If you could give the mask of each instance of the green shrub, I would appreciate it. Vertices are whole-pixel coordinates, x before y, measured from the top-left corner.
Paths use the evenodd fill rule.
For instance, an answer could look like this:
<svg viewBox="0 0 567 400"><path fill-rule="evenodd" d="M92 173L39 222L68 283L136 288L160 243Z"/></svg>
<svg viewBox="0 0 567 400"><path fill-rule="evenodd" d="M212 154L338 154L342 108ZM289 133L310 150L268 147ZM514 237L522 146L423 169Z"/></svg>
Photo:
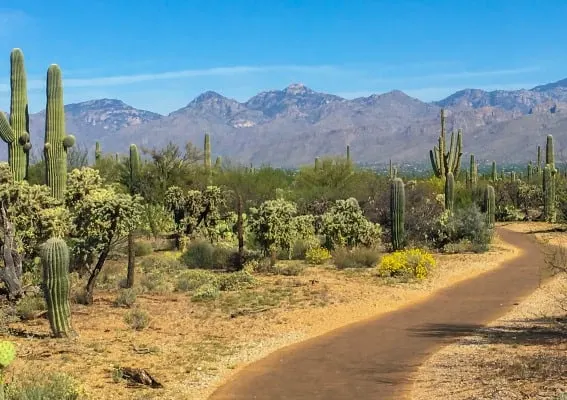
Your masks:
<svg viewBox="0 0 567 400"><path fill-rule="evenodd" d="M174 272L180 270L184 268L182 263L176 258L170 255L154 253L147 256L140 260L139 264L142 271L147 272L159 271L170 272Z"/></svg>
<svg viewBox="0 0 567 400"><path fill-rule="evenodd" d="M379 250L374 248L361 247L357 247L350 249L343 247L338 247L332 254L334 263L336 267L340 269L349 268L367 268L374 267L378 262L380 260L381 254Z"/></svg>
<svg viewBox="0 0 567 400"><path fill-rule="evenodd" d="M19 301L16 306L16 313L20 318L25 320L35 318L37 315L39 313L46 310L46 304L44 298L39 296L26 296Z"/></svg>
<svg viewBox="0 0 567 400"><path fill-rule="evenodd" d="M134 252L135 256L140 257L146 256L152 253L153 253L153 249L152 244L146 241L137 241L135 242L134 243Z"/></svg>
<svg viewBox="0 0 567 400"><path fill-rule="evenodd" d="M131 288L127 288L120 291L117 297L114 302L114 305L118 307L130 307L135 303L137 298L137 291Z"/></svg>
<svg viewBox="0 0 567 400"><path fill-rule="evenodd" d="M435 267L435 260L431 254L421 249L411 249L407 250L398 251L386 255L382 258L378 267L379 275L387 277L395 277L425 279L429 274L431 269Z"/></svg>
<svg viewBox="0 0 567 400"><path fill-rule="evenodd" d="M46 374L40 373L30 373L30 374L18 377L10 383L5 386L5 393L2 399L9 400L77 400L83 398L85 393L79 383L72 377L63 373Z"/></svg>
<svg viewBox="0 0 567 400"><path fill-rule="evenodd" d="M302 274L305 270L305 266L300 262L294 261L296 262L288 262L280 264L277 264L271 268L273 268L273 274L277 275L290 276L297 276Z"/></svg>
<svg viewBox="0 0 567 400"><path fill-rule="evenodd" d="M292 259L297 260L304 260L309 249L314 248L318 248L322 245L320 239L316 236L313 235L308 237L299 239L295 241L292 247ZM281 259L288 259L288 255L286 251L285 258L282 253L280 256Z"/></svg>
<svg viewBox="0 0 567 400"><path fill-rule="evenodd" d="M145 272L141 275L139 281L140 285L144 290L151 293L162 294L172 292L174 289L174 285L169 281L167 275L169 272L157 269L159 270Z"/></svg>
<svg viewBox="0 0 567 400"><path fill-rule="evenodd" d="M197 302L208 301L213 300L219 297L220 293L219 288L215 285L208 283L206 283L197 288L193 294L191 298L192 301Z"/></svg>
<svg viewBox="0 0 567 400"><path fill-rule="evenodd" d="M208 271L198 270L188 270L184 271L178 276L175 288L178 291L186 292L188 291L192 291L206 284L210 284L215 286L219 285L219 280L218 275Z"/></svg>
<svg viewBox="0 0 567 400"><path fill-rule="evenodd" d="M307 250L305 258L309 264L319 265L323 264L327 261L332 258L331 253L327 249L319 247L314 247Z"/></svg>
<svg viewBox="0 0 567 400"><path fill-rule="evenodd" d="M471 241L467 239L463 239L459 241L454 243L447 243L443 248L443 252L449 254L453 254L464 253L473 251L474 246L473 245Z"/></svg>
<svg viewBox="0 0 567 400"><path fill-rule="evenodd" d="M220 275L218 281L218 286L221 291L229 291L236 290L248 287L252 285L255 281L254 277L249 273L245 271L236 272L225 274Z"/></svg>
<svg viewBox="0 0 567 400"><path fill-rule="evenodd" d="M126 313L124 317L124 321L134 330L143 330L149 325L150 319L148 312L145 311L138 308L134 308Z"/></svg>
<svg viewBox="0 0 567 400"><path fill-rule="evenodd" d="M238 252L233 249L219 246L214 246L209 242L202 240L196 240L188 245L186 250L182 256L182 262L190 268L211 269L231 269L234 265L236 258Z"/></svg>
<svg viewBox="0 0 567 400"><path fill-rule="evenodd" d="M446 236L443 246L449 243L456 243L465 240L469 240L472 244L472 250L476 252L483 252L488 250L492 237L492 233L486 224L485 216L474 203L471 206L457 210L453 213L445 214L445 218L441 224Z"/></svg>

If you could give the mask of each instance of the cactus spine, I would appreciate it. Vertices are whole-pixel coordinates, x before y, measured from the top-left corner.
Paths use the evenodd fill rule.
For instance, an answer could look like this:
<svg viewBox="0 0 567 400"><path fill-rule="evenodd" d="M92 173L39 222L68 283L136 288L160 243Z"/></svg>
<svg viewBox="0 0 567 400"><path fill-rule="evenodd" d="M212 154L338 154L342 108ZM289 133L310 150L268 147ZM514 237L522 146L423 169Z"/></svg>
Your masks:
<svg viewBox="0 0 567 400"><path fill-rule="evenodd" d="M391 183L390 213L391 215L391 239L392 247L394 251L402 249L405 243L405 226L404 228L405 220L405 193L404 184L401 178L394 178Z"/></svg>
<svg viewBox="0 0 567 400"><path fill-rule="evenodd" d="M454 202L454 186L455 184L454 179L454 175L450 172L449 172L446 177L445 182L445 209L451 211L453 210Z"/></svg>
<svg viewBox="0 0 567 400"><path fill-rule="evenodd" d="M11 98L9 122L3 112L0 112L0 138L8 144L8 160L13 177L15 181L27 180L29 163L29 151L31 148L29 129L29 121L27 91L27 83L25 70L23 52L19 49L13 49L10 56L11 74L10 85L11 83Z"/></svg>
<svg viewBox="0 0 567 400"><path fill-rule="evenodd" d="M60 200L64 198L67 176L67 150L74 145L75 140L74 136L65 134L65 120L61 71L58 65L54 64L49 67L47 74L47 87L46 91L47 99L45 129L45 137L44 152L46 164L46 184L50 187L52 196Z"/></svg>
<svg viewBox="0 0 567 400"><path fill-rule="evenodd" d="M455 142L455 133L452 131L449 148L446 150L445 125L445 118L444 109L441 109L440 115L441 123L441 133L438 139L438 146L435 146L433 150L430 150L430 160L435 176L441 178L446 177L448 172L452 172L455 177L458 177L460 167L462 152L462 133L459 129Z"/></svg>
<svg viewBox="0 0 567 400"><path fill-rule="evenodd" d="M51 238L41 246L40 254L43 270L43 287L51 330L54 337L69 337L75 334L71 325L71 314L69 302L69 291L70 287L69 276L69 250L64 240L59 238Z"/></svg>
<svg viewBox="0 0 567 400"><path fill-rule="evenodd" d="M495 225L495 191L493 186L487 185L485 189L484 195L483 210L486 214L486 223L489 229L493 229Z"/></svg>

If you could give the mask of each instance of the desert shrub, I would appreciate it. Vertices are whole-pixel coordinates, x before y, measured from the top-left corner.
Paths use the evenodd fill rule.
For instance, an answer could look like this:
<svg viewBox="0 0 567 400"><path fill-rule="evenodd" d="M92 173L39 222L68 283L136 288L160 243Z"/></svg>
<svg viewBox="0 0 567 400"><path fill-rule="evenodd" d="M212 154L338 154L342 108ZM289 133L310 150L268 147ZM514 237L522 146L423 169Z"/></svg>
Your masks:
<svg viewBox="0 0 567 400"><path fill-rule="evenodd" d="M117 297L114 302L114 305L118 307L130 307L135 303L137 298L137 291L131 288L127 288L120 291Z"/></svg>
<svg viewBox="0 0 567 400"><path fill-rule="evenodd" d="M183 265L177 258L170 255L166 253L154 253L147 256L140 260L139 264L141 269L145 272L157 271L170 272L174 272L183 269Z"/></svg>
<svg viewBox="0 0 567 400"><path fill-rule="evenodd" d="M236 261L237 251L233 249L222 246L215 246L208 242L203 240L196 240L188 245L187 249L181 258L184 264L191 268L212 269L229 269L233 268Z"/></svg>
<svg viewBox="0 0 567 400"><path fill-rule="evenodd" d="M168 271L158 270L144 272L140 277L139 280L141 288L146 292L158 294L162 294L171 292L175 289L173 285L168 278Z"/></svg>
<svg viewBox="0 0 567 400"><path fill-rule="evenodd" d="M236 272L225 274L220 275L218 281L218 286L221 291L229 291L236 290L248 287L252 285L255 281L254 277L249 273L245 271Z"/></svg>
<svg viewBox="0 0 567 400"><path fill-rule="evenodd" d="M31 373L17 377L10 383L4 386L5 393L2 399L9 400L77 400L83 398L85 392L78 382L72 377L64 373L44 374Z"/></svg>
<svg viewBox="0 0 567 400"><path fill-rule="evenodd" d="M307 237L296 240L293 245L292 250L292 259L297 260L301 260L305 259L307 251L312 248L321 246L321 241L316 235L312 235ZM279 255L282 259L284 255L288 258L286 254L280 253Z"/></svg>
<svg viewBox="0 0 567 400"><path fill-rule="evenodd" d="M192 301L197 302L208 301L213 300L219 297L220 293L218 286L214 285L215 284L206 283L197 288L194 292L191 298Z"/></svg>
<svg viewBox="0 0 567 400"><path fill-rule="evenodd" d="M44 298L40 296L26 296L19 301L16 306L16 313L20 318L25 320L35 318L37 315L39 313L46 310L46 304Z"/></svg>
<svg viewBox="0 0 567 400"><path fill-rule="evenodd" d="M472 244L472 250L476 252L482 252L487 251L492 237L492 232L486 224L486 217L474 203L470 207L458 209L453 213L445 213L445 218L442 218L440 224L445 236L445 242L443 246L449 243L455 243L464 240L469 240Z"/></svg>
<svg viewBox="0 0 567 400"><path fill-rule="evenodd" d="M332 255L335 266L340 269L351 268L363 268L374 267L379 260L380 260L381 254L379 250L375 248L357 247L350 249L343 247L339 247L333 251Z"/></svg>
<svg viewBox="0 0 567 400"><path fill-rule="evenodd" d="M150 319L148 312L138 308L134 308L126 313L124 316L124 320L132 329L137 330L143 330L149 325Z"/></svg>
<svg viewBox="0 0 567 400"><path fill-rule="evenodd" d="M153 253L153 249L152 244L146 241L137 241L135 242L134 243L134 254L139 257L146 256L152 253Z"/></svg>
<svg viewBox="0 0 567 400"><path fill-rule="evenodd" d="M386 255L382 258L378 267L379 275L387 277L393 277L410 278L423 279L427 277L432 269L436 266L435 260L431 254L421 249L410 249L399 251Z"/></svg>
<svg viewBox="0 0 567 400"><path fill-rule="evenodd" d="M275 275L292 276L296 276L300 275L304 272L305 266L300 262L294 261L290 261L292 262L288 262L274 265L272 268L272 273Z"/></svg>
<svg viewBox="0 0 567 400"><path fill-rule="evenodd" d="M219 285L219 280L218 275L209 271L197 270L188 270L184 271L178 276L175 288L178 291L192 291L206 284L210 284L215 286Z"/></svg>
<svg viewBox="0 0 567 400"><path fill-rule="evenodd" d="M472 242L468 239L463 239L459 241L452 243L448 243L443 246L443 252L449 254L453 254L464 253L468 252L473 251L473 246Z"/></svg>
<svg viewBox="0 0 567 400"><path fill-rule="evenodd" d="M318 265L323 264L327 261L332 258L331 253L326 248L318 247L313 247L308 249L305 257L306 261L310 264Z"/></svg>
<svg viewBox="0 0 567 400"><path fill-rule="evenodd" d="M380 225L369 221L364 215L356 199L350 198L346 200L337 200L331 208L322 217L322 233L326 238L326 247L333 249L336 247L372 246L380 243L381 229Z"/></svg>

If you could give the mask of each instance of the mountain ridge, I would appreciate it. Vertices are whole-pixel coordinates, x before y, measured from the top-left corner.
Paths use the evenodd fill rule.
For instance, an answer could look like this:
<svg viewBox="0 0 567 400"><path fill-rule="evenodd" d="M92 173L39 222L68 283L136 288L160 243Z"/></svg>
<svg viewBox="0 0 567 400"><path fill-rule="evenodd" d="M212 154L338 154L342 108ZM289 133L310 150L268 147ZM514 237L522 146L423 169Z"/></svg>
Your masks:
<svg viewBox="0 0 567 400"><path fill-rule="evenodd" d="M567 78L530 89L485 91L480 89L462 89L439 101L424 102L399 90L350 99L315 91L301 83L293 83L282 89L263 91L243 102L232 99L213 91L203 92L184 106L165 115L135 108L117 99L99 99L65 105L68 132L76 135L79 143L91 148L96 140L101 142L105 151L125 152L130 143L151 147L161 147L170 142L182 145L188 140L200 146L205 131L211 134L213 153L244 162L269 163L275 166L294 166L309 163L317 156L343 154L348 143L356 161L365 163L393 161L424 162L429 149L434 144L439 131L439 114L441 107L446 109L448 130L463 128L466 152L475 152L479 160L487 157L510 161L531 155L530 147L549 133L557 135L558 143L567 138L562 130L567 124ZM44 110L30 116L32 143L36 146L43 138ZM520 137L525 138L519 143L514 142ZM5 151L0 145L0 157Z"/></svg>

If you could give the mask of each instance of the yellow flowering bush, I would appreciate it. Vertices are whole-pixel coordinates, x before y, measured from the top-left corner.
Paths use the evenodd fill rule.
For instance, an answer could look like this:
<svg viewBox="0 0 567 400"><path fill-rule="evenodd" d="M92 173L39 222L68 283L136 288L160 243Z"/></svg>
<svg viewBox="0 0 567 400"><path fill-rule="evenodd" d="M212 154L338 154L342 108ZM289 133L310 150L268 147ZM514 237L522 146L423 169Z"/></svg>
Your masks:
<svg viewBox="0 0 567 400"><path fill-rule="evenodd" d="M383 256L379 265L378 268L380 275L385 276L410 276L419 279L423 279L427 277L431 269L435 267L435 260L431 254L424 250L420 249L410 249L399 251Z"/></svg>
<svg viewBox="0 0 567 400"><path fill-rule="evenodd" d="M319 247L312 247L307 250L305 258L308 263L318 265L322 264L331 258L331 253L327 249Z"/></svg>

